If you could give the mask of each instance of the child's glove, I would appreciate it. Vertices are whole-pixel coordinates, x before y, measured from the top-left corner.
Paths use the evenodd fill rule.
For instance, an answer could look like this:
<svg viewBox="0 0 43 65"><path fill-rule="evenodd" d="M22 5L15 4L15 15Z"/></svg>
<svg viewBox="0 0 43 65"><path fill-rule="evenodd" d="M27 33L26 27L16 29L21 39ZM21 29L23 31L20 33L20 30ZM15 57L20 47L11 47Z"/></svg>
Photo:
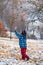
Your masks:
<svg viewBox="0 0 43 65"><path fill-rule="evenodd" d="M17 30L17 27L15 27L15 30Z"/></svg>

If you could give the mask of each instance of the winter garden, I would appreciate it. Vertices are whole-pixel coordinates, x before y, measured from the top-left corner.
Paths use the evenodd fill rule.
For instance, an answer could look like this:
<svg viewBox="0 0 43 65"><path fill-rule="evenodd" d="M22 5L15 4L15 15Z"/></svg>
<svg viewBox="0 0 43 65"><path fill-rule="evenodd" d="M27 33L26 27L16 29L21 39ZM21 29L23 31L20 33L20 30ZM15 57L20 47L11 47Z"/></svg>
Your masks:
<svg viewBox="0 0 43 65"><path fill-rule="evenodd" d="M0 65L43 65L43 0L0 0ZM23 32L21 31L25 29L27 34L26 36L27 38L27 42L26 40L27 44L27 54L29 55L30 59L31 60L25 61L27 60L22 60L21 57L19 44L19 40L18 39L14 32L15 28L16 27L17 27L17 31L20 33Z"/></svg>

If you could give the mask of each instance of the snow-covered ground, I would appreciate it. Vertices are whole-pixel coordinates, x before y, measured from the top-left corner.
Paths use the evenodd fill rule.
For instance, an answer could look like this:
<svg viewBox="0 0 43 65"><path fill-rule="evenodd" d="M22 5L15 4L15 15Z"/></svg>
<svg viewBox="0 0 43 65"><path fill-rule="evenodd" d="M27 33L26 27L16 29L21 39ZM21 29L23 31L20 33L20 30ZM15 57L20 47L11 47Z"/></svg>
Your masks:
<svg viewBox="0 0 43 65"><path fill-rule="evenodd" d="M28 61L21 60L21 56L20 51L18 39L11 39L11 40L8 38L4 38L0 37L0 65L43 65L43 40L34 40L28 39L27 42L27 53L31 59Z"/></svg>

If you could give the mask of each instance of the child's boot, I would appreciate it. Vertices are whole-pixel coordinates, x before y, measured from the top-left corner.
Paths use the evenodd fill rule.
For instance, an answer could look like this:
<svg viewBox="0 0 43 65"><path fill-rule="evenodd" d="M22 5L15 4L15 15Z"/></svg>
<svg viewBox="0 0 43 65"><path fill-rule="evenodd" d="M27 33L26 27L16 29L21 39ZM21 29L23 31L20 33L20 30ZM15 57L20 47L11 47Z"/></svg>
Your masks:
<svg viewBox="0 0 43 65"><path fill-rule="evenodd" d="M30 59L28 55L26 55L26 60L29 60Z"/></svg>

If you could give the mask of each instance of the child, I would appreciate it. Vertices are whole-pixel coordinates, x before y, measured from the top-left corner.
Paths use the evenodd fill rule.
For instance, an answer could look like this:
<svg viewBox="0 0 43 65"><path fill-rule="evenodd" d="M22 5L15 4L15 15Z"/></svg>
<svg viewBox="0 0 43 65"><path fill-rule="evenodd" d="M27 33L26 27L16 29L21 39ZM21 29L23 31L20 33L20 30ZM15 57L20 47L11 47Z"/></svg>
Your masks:
<svg viewBox="0 0 43 65"><path fill-rule="evenodd" d="M16 30L14 31L16 35L19 39L19 43L21 50L22 59L24 60L26 60L24 59L29 60L29 57L26 53L27 46L26 41L26 31L24 31L26 30L22 31L21 35L20 32L19 34Z"/></svg>

